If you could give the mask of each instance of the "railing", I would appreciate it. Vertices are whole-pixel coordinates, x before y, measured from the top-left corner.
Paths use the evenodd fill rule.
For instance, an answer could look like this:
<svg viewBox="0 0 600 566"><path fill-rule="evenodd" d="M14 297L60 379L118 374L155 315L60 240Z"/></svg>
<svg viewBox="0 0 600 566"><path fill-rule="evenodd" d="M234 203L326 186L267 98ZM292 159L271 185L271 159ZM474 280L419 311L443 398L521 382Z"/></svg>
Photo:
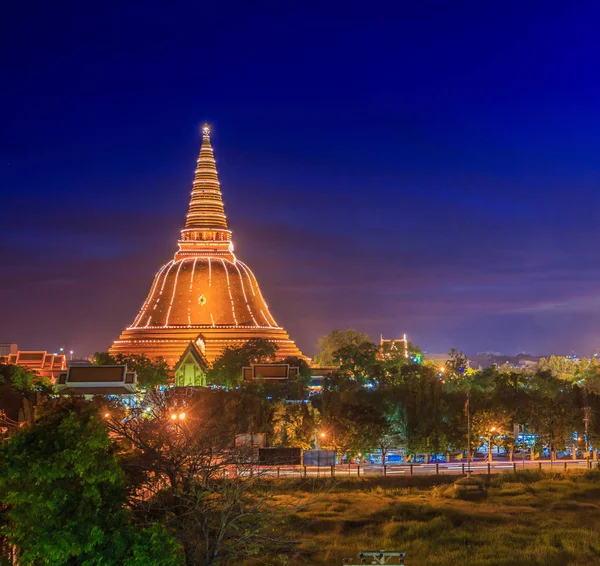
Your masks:
<svg viewBox="0 0 600 566"><path fill-rule="evenodd" d="M339 464L335 466L262 466L258 465L246 468L239 473L243 475L255 474L263 477L277 479L293 478L362 477L408 477L437 475L458 476L463 475L469 470L474 474L494 474L510 472L516 472L520 470L540 470L546 472L562 472L570 470L594 469L600 469L600 462L589 460L540 460L530 461L524 460L519 462L501 461L489 462L485 461L439 463L425 464L420 463L380 464Z"/></svg>

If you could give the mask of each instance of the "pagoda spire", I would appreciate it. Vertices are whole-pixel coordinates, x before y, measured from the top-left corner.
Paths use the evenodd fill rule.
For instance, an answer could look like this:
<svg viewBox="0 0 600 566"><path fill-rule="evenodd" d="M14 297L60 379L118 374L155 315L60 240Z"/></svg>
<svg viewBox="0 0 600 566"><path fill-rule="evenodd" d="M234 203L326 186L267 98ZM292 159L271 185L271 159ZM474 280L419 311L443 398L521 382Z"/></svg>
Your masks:
<svg viewBox="0 0 600 566"><path fill-rule="evenodd" d="M231 235L225 214L216 164L210 140L210 127L205 123L202 127L202 144L197 160L190 202L185 227L182 231L179 243L180 250L176 255L176 259L182 256L214 254L220 254L232 255L233 247L231 241Z"/></svg>
<svg viewBox="0 0 600 566"><path fill-rule="evenodd" d="M201 148L197 161L190 202L185 229L212 229L217 228L228 229L227 221L224 212L222 198L216 165L210 139L210 127L205 123L202 128L203 135Z"/></svg>

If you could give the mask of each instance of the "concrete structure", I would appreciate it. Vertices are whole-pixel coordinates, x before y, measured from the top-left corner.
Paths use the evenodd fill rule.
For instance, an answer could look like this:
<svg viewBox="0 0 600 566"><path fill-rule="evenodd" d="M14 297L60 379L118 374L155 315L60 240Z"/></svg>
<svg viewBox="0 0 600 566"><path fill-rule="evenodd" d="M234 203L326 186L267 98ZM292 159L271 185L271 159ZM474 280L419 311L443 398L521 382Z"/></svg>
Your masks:
<svg viewBox="0 0 600 566"><path fill-rule="evenodd" d="M263 297L256 278L250 269L235 256L231 233L225 216L219 180L210 140L210 129L204 126L202 146L199 154L185 227L182 231L174 258L162 267L156 275L144 304L132 323L113 344L109 351L113 354L145 354L152 358L162 356L173 368L191 341L197 346L210 363L228 346L240 345L253 338L267 339L278 344L277 359L303 355L283 328L276 323Z"/></svg>
<svg viewBox="0 0 600 566"><path fill-rule="evenodd" d="M7 358L11 355L18 353L18 345L13 343L0 343L0 360Z"/></svg>

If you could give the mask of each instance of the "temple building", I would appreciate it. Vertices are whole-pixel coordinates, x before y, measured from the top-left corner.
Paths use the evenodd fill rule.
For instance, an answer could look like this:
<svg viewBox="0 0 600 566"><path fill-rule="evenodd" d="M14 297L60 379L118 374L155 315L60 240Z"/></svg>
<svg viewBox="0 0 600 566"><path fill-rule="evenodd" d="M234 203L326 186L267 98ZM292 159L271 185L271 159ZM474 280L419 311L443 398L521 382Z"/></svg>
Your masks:
<svg viewBox="0 0 600 566"><path fill-rule="evenodd" d="M251 338L262 338L277 343L277 359L303 355L282 327L278 325L271 314L252 271L235 256L231 233L224 211L221 191L208 126L204 126L202 144L197 163L186 223L178 242L178 249L173 259L161 267L155 277L147 297L134 321L113 344L110 350L112 354L145 354L152 358L161 356L174 368L192 341L210 364L228 346L242 344Z"/></svg>
<svg viewBox="0 0 600 566"><path fill-rule="evenodd" d="M190 341L189 345L183 353L173 369L175 380L175 385L179 387L189 386L194 387L207 385L206 379L206 375L209 365L204 355L201 350L197 345Z"/></svg>
<svg viewBox="0 0 600 566"><path fill-rule="evenodd" d="M24 351L20 350L15 353L9 355L6 360L7 364L18 365L36 373L40 377L47 378L55 382L61 372L67 369L66 355L62 354L51 354L45 351Z"/></svg>

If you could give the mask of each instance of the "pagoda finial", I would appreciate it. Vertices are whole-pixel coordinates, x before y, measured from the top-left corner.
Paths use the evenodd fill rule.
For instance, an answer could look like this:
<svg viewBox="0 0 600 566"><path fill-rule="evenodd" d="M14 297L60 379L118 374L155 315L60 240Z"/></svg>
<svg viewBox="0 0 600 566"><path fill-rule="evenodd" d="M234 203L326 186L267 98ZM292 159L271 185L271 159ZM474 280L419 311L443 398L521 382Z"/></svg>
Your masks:
<svg viewBox="0 0 600 566"><path fill-rule="evenodd" d="M229 230L224 210L217 170L210 138L210 126L205 122L201 127L202 133L202 142L197 161L191 196L185 227L182 231L176 259L181 257L205 254L220 255L224 257L232 257L231 231Z"/></svg>

